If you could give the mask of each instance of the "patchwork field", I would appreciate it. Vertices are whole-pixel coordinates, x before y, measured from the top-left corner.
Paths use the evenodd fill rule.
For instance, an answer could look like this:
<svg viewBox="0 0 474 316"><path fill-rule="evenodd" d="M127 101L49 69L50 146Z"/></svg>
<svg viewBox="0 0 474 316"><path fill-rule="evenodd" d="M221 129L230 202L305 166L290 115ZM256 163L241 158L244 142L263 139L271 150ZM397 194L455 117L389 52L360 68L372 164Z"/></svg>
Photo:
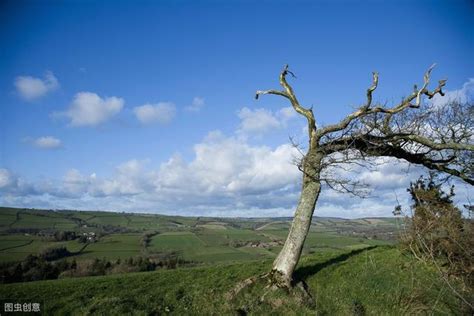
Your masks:
<svg viewBox="0 0 474 316"><path fill-rule="evenodd" d="M75 260L84 260L93 258L122 259L156 253L176 253L183 259L197 263L231 262L273 258L281 248L290 226L291 218L258 218L246 219L224 218L186 217L144 214L85 211L59 211L5 208L0 208L0 262L21 261L30 254L37 254L46 249L54 247L65 246ZM305 245L304 253L342 249L355 249L367 246L389 244L397 230L396 219L384 218L350 220L326 218L316 218L313 223ZM59 240L54 236L61 232L73 232L77 236L91 234L95 236L92 242L82 242L77 238L70 240ZM142 242L145 234L152 236L146 245Z"/></svg>

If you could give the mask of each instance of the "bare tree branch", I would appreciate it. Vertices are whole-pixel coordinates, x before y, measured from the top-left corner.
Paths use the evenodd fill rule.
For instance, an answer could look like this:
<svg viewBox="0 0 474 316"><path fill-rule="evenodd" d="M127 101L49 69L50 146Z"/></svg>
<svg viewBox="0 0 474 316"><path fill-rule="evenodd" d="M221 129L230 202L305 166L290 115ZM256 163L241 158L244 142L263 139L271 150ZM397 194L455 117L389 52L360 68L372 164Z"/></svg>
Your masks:
<svg viewBox="0 0 474 316"><path fill-rule="evenodd" d="M387 114L391 116L404 110L409 107L414 108L419 108L422 93L425 94L432 98L437 93L442 94L442 88L445 84L447 80L441 80L437 88L431 92L426 89L430 79L431 72L435 65L434 63L427 71L424 76L424 85L419 91L415 85L414 91L409 96L405 98L397 105L391 108L386 108L380 107L370 108L370 104L372 99L372 92L377 88L377 84L374 84L367 90L368 102L356 111L350 114L340 122L326 127L319 130L317 134L317 139L327 134L345 129L354 120L371 114L382 113ZM374 73L374 82L378 83L378 74ZM415 98L416 100L415 104L410 104Z"/></svg>
<svg viewBox="0 0 474 316"><path fill-rule="evenodd" d="M393 146L388 142L386 137L377 137L368 135L358 136L358 137L342 139L338 139L323 145L319 148L327 155L336 152L352 149L358 150L370 156L378 156L393 157L405 160L411 163L425 166L429 169L443 172L455 176L472 185L474 185L474 179L468 175L456 169L448 167L446 164L446 160L437 160L429 158L425 153L412 153L398 146Z"/></svg>
<svg viewBox="0 0 474 316"><path fill-rule="evenodd" d="M283 87L285 91L271 90L257 90L255 98L258 99L259 95L272 94L282 96L290 100L291 104L295 110L297 112L306 118L308 122L308 130L310 142L310 147L316 144L311 144L312 135L316 130L316 124L312 110L313 109L307 109L301 106L295 95L293 90L291 86L287 83L286 76L289 74L295 77L294 73L288 70L288 65L285 65L279 76L281 86Z"/></svg>
<svg viewBox="0 0 474 316"><path fill-rule="evenodd" d="M267 90L261 91L263 90L259 90L257 91L256 92L255 99L259 100L258 99L260 95L270 94L282 96L286 98L290 99L289 95L286 92L277 90Z"/></svg>
<svg viewBox="0 0 474 316"><path fill-rule="evenodd" d="M365 106L363 108L366 110L370 108L372 101L372 93L374 92L378 85L378 76L379 78L378 72L373 72L373 82L371 86L367 89L367 102Z"/></svg>

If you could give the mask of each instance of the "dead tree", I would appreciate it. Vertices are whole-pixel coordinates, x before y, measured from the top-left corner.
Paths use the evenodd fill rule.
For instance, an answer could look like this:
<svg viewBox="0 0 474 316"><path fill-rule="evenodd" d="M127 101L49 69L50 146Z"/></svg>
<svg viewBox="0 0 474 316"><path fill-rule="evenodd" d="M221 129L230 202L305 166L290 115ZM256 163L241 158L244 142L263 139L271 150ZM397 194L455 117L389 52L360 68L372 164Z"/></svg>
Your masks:
<svg viewBox="0 0 474 316"><path fill-rule="evenodd" d="M473 122L474 108L472 104L461 104L454 102L448 106L438 107L422 103L424 97L432 98L437 94L444 96L442 89L447 80L440 80L437 87L433 90L428 89L433 64L424 75L423 85L419 88L415 85L412 93L402 99L400 103L390 107L379 105L373 105L372 96L378 85L379 74L374 72L371 86L367 90L365 103L338 123L322 127L317 126L313 110L300 105L293 89L287 81L288 74L294 77L286 65L280 74L279 80L283 90L256 91L256 100L261 95L271 94L283 97L289 101L296 112L307 119L309 144L298 166L303 174L301 193L288 236L282 250L274 261L272 270L269 274L274 285L288 288L292 287L292 276L301 254L304 242L310 227L313 214L323 183L340 190L354 193L354 183L327 176L334 165L346 165L352 163L370 164L377 157L392 157L458 178L469 184L474 185L472 158L474 151L474 126Z"/></svg>

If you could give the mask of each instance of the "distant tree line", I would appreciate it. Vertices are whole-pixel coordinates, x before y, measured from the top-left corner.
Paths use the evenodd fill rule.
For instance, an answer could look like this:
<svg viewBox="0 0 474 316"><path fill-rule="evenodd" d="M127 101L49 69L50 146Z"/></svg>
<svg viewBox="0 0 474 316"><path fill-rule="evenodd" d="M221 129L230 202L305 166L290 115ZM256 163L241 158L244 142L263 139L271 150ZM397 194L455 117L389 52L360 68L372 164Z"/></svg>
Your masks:
<svg viewBox="0 0 474 316"><path fill-rule="evenodd" d="M85 241L80 238L84 236L84 232L76 231L48 229L28 228L10 228L5 231L6 234L26 234L38 236L51 241L67 241L79 239L80 242ZM115 226L106 224L107 225L98 225L90 226L95 228L94 230L97 237L100 237L111 234L130 233L136 233L141 231L135 230L124 227Z"/></svg>
<svg viewBox="0 0 474 316"><path fill-rule="evenodd" d="M45 250L38 255L29 255L22 261L18 263L6 263L0 264L0 283L7 283L24 282L72 277L97 276L103 275L134 272L154 271L160 269L174 269L178 267L189 266L195 265L196 263L182 259L177 253L162 253L151 255L147 257L130 257L124 260L119 259L115 260L101 259L96 258L90 260L76 261L75 259L69 260L64 259L72 254L64 247L58 247Z"/></svg>
<svg viewBox="0 0 474 316"><path fill-rule="evenodd" d="M146 249L149 245L153 237L159 234L159 232L157 231L153 232L148 232L143 234L141 238L140 242L142 246L142 247Z"/></svg>

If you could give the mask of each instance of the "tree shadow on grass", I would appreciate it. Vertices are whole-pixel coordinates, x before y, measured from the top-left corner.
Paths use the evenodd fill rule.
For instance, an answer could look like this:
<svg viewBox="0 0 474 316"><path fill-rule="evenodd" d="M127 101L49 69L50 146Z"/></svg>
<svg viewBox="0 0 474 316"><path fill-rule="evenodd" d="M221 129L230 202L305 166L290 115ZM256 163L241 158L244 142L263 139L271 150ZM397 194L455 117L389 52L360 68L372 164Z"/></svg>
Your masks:
<svg viewBox="0 0 474 316"><path fill-rule="evenodd" d="M353 256L361 253L379 247L377 246L370 246L363 248L354 250L350 252L342 254L338 256L323 262L312 265L306 266L301 267L296 270L294 274L294 282L297 283L300 281L304 281L321 270L332 265L340 263L345 261Z"/></svg>

